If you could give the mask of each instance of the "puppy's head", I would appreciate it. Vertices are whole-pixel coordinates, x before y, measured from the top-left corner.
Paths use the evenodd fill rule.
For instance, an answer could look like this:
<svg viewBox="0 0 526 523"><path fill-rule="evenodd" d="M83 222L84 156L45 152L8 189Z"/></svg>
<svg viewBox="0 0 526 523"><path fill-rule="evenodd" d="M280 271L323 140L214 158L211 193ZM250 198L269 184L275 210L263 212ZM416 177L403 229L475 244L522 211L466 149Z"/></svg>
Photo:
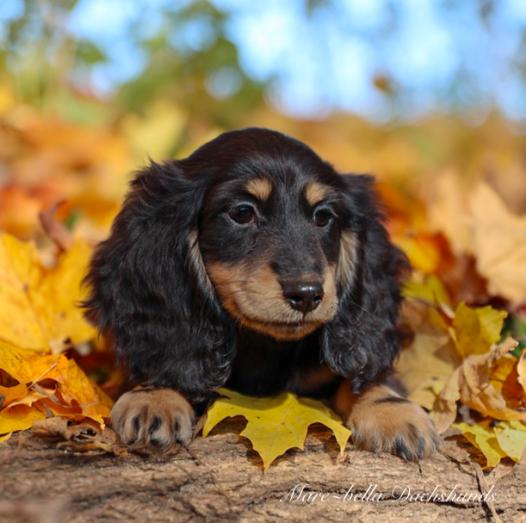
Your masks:
<svg viewBox="0 0 526 523"><path fill-rule="evenodd" d="M344 180L306 146L284 135L263 130L256 129L231 133L193 154L189 163L209 163L215 174L209 174L211 183L204 200L198 227L190 237L202 257L205 268L222 305L234 319L246 328L258 331L280 340L298 340L333 319L338 309L339 297L352 278L357 254L358 239L351 229L351 210Z"/></svg>
<svg viewBox="0 0 526 523"><path fill-rule="evenodd" d="M113 225L110 237L97 248L87 278L92 290L86 305L87 317L114 339L119 353L128 364L133 379L148 380L160 386L174 386L193 398L226 382L236 352L237 324L280 340L297 340L319 331L320 356L333 371L351 378L356 390L389 368L398 348L395 325L399 298L398 274L405 263L403 256L390 242L378 210L370 177L355 175L341 176L304 144L273 130L248 129L226 133L198 149L188 158L146 168L133 180L131 191Z"/></svg>

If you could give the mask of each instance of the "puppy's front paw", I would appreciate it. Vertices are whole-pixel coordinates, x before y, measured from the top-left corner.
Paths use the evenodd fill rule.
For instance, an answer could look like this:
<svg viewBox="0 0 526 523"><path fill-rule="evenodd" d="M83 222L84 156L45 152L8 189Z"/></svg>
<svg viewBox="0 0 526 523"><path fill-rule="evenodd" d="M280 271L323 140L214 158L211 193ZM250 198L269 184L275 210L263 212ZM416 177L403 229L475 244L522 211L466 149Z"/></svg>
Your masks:
<svg viewBox="0 0 526 523"><path fill-rule="evenodd" d="M158 450L166 450L177 441L186 444L190 442L192 437L192 426L194 415L192 407L182 395L171 389L163 389L143 390L139 389L126 393L119 398L112 410L112 425L122 441L126 445L134 447L148 447Z"/></svg>
<svg viewBox="0 0 526 523"><path fill-rule="evenodd" d="M409 461L417 461L433 454L438 448L440 440L432 421L426 412L419 406L413 402L400 396L385 386L376 386L361 395L348 399L347 404L351 411L347 410L346 424L352 431L353 442L359 448L375 452L389 452Z"/></svg>

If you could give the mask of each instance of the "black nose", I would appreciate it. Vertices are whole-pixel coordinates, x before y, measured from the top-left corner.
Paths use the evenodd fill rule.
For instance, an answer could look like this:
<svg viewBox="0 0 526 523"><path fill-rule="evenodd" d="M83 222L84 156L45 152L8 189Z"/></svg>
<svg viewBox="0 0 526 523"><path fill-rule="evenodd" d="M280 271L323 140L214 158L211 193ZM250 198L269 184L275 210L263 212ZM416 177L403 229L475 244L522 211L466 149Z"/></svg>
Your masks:
<svg viewBox="0 0 526 523"><path fill-rule="evenodd" d="M310 282L282 282L283 295L293 309L306 313L311 311L317 308L321 302L323 297L323 289L320 283Z"/></svg>

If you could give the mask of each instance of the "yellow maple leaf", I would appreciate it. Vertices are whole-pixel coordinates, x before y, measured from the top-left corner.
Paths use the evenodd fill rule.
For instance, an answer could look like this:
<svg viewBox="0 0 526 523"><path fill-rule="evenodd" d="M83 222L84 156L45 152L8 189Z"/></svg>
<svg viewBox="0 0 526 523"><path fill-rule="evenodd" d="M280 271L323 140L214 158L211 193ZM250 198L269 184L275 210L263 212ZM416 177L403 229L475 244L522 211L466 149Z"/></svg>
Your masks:
<svg viewBox="0 0 526 523"><path fill-rule="evenodd" d="M500 446L494 431L490 424L490 419L485 421L471 425L467 423L463 422L452 425L462 432L463 436L474 446L480 450L486 459L486 463L485 468L495 467L499 463L501 459L507 455Z"/></svg>
<svg viewBox="0 0 526 523"><path fill-rule="evenodd" d="M452 425L462 432L463 436L484 454L487 468L493 467L497 465L503 457L509 457L515 461L519 461L523 455L526 448L526 425L520 421L514 420L495 423L491 419L486 419L479 423L471 424L463 422Z"/></svg>
<svg viewBox="0 0 526 523"><path fill-rule="evenodd" d="M0 434L10 434L15 431L24 430L30 428L35 421L45 418L47 416L36 407L24 405L16 405L16 406L0 411Z"/></svg>
<svg viewBox="0 0 526 523"><path fill-rule="evenodd" d="M463 357L473 354L482 354L488 352L491 346L499 340L504 321L508 314L505 310L497 310L489 306L473 308L468 306L460 302L455 312L455 316L453 322L452 336L460 355Z"/></svg>
<svg viewBox="0 0 526 523"><path fill-rule="evenodd" d="M275 397L259 398L244 395L224 389L218 391L226 397L217 399L207 413L207 417L203 430L203 436L207 436L212 429L221 421L227 417L244 416L247 420L247 425L240 435L249 439L263 461L265 471L275 459L291 448L303 448L308 429L311 424L320 423L331 429L343 453L351 432L331 410L319 401L306 398L300 398L291 393L283 393Z"/></svg>
<svg viewBox="0 0 526 523"><path fill-rule="evenodd" d="M507 455L515 461L519 461L523 455L526 447L526 424L517 420L510 420L498 423L494 428L495 434L500 447Z"/></svg>
<svg viewBox="0 0 526 523"><path fill-rule="evenodd" d="M95 336L95 329L85 321L77 303L84 298L81 282L85 273L91 250L84 242L78 241L65 253L60 256L56 266L50 269L43 267L33 244L20 241L7 234L0 234L0 339L11 343L25 349L58 353L66 347L68 342L78 344L89 340Z"/></svg>

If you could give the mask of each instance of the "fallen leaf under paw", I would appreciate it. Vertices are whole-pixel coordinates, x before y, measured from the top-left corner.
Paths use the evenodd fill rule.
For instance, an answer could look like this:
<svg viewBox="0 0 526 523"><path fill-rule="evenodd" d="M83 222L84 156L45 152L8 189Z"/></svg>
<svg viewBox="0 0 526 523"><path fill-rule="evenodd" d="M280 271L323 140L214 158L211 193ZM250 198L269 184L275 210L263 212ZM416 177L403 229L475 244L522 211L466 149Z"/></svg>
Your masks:
<svg viewBox="0 0 526 523"><path fill-rule="evenodd" d="M240 435L249 439L254 449L261 457L265 471L275 459L285 453L288 449L297 448L303 449L309 426L315 423L323 424L333 432L342 454L344 450L351 433L342 423L339 417L321 402L306 398L301 398L291 393L284 393L274 397L260 398L244 395L225 389L219 389L219 393L224 396L216 400L207 413L207 417L203 430L203 436L207 436L210 432L219 422L228 417L242 416L246 418L247 422L246 426Z"/></svg>

